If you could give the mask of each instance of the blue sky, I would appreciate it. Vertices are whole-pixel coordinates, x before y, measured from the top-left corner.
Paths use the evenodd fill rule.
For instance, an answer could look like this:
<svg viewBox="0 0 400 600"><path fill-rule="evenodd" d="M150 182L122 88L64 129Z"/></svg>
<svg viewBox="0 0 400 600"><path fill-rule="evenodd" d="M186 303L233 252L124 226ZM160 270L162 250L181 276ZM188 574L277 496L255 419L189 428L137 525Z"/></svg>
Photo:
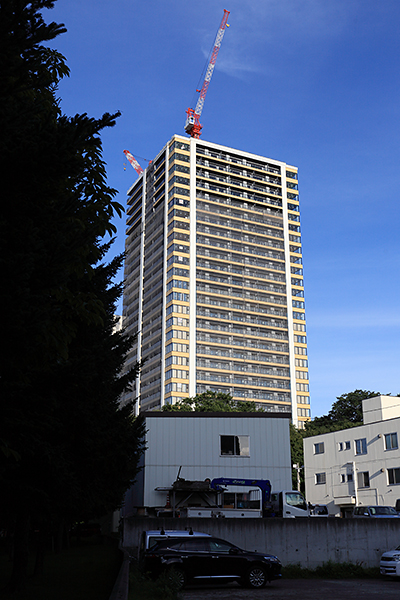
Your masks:
<svg viewBox="0 0 400 600"><path fill-rule="evenodd" d="M119 190L118 201L126 205L126 192L136 178L136 172L126 162L122 150L128 149L137 157L153 158L174 133L182 134L185 118L225 8L232 11L202 115L203 139L284 161L298 167L303 242L312 416L326 414L338 395L358 389L400 394L399 226L400 220L398 180L400 147L400 0L231 0L225 3L218 0L112 0L58 0L53 10L45 12L45 19L64 23L69 31L50 44L65 55L72 75L60 84L61 109L68 115L85 112L94 117L119 110L123 113L116 126L102 134L109 184ZM116 221L118 232L114 253L124 250L124 221Z"/></svg>

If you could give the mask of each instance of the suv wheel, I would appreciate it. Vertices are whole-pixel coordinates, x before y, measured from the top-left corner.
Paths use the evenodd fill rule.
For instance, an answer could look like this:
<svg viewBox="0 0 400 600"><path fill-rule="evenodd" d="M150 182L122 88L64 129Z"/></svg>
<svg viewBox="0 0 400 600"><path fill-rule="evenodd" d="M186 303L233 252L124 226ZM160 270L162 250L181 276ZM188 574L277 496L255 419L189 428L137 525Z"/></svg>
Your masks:
<svg viewBox="0 0 400 600"><path fill-rule="evenodd" d="M173 587L175 587L180 590L181 589L186 585L187 580L186 573L180 568L176 567L172 567L168 572L168 578L170 581Z"/></svg>
<svg viewBox="0 0 400 600"><path fill-rule="evenodd" d="M259 588L257 589L263 588L266 584L267 580L267 576L266 571L261 565L255 565L249 569L246 579L247 585L252 588Z"/></svg>

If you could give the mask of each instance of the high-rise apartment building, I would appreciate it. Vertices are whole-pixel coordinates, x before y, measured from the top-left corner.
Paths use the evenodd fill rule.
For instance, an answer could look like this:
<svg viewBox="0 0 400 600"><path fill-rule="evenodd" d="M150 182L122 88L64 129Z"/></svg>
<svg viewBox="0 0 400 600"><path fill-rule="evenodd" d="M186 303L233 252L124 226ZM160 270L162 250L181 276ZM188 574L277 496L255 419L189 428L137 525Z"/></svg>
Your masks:
<svg viewBox="0 0 400 600"><path fill-rule="evenodd" d="M128 332L138 336L127 363L128 368L140 359L146 361L131 395L139 397L140 410L153 409L208 390L230 393L234 399L251 400L273 412L292 412L292 421L300 427L310 416L307 348L297 168L282 162L205 141L174 135L128 192L124 309L124 324Z"/></svg>

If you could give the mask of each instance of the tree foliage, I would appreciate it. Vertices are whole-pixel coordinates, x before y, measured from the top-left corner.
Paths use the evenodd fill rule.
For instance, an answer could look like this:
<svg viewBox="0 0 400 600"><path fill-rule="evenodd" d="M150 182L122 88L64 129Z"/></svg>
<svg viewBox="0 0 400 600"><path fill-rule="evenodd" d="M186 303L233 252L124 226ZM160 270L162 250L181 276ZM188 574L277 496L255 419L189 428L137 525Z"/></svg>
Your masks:
<svg viewBox="0 0 400 600"><path fill-rule="evenodd" d="M358 389L354 391L337 397L337 401L333 403L332 407L328 414L320 417L315 417L312 421L305 423L305 428L306 436L318 435L318 434L345 429L359 425L363 423L362 402L365 399L381 395L377 392Z"/></svg>
<svg viewBox="0 0 400 600"><path fill-rule="evenodd" d="M164 411L183 411L206 412L262 412L262 410L257 409L256 404L251 401L237 401L233 399L231 395L220 392L214 392L209 390L203 393L198 394L194 397L186 398L181 401L174 404L167 404L161 409Z"/></svg>
<svg viewBox="0 0 400 600"><path fill-rule="evenodd" d="M39 523L42 530L63 519L89 518L115 508L136 473L144 425L131 417L131 405L120 409L117 398L135 378L136 369L122 376L124 358L132 342L122 331L115 333L115 304L122 288L112 282L123 260L121 255L108 264L102 264L115 229L111 222L113 215L122 213L122 207L114 199L117 191L108 186L100 136L103 129L114 125L118 114L106 114L97 120L85 114L68 117L62 114L57 96L57 84L69 72L63 56L46 45L66 29L63 25L45 23L40 11L54 6L51 0L0 0L0 142L3 200L0 216L0 263L3 280L2 293L2 360L0 368L0 438L1 526L14 527L15 557L14 581L22 581L26 573L29 526Z"/></svg>

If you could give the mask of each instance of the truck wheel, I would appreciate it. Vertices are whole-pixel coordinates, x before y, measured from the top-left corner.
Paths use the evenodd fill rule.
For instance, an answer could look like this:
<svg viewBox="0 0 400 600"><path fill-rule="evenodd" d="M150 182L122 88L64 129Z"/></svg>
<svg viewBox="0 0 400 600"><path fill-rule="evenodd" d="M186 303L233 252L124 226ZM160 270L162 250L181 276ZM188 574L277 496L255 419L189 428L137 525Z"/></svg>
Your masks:
<svg viewBox="0 0 400 600"><path fill-rule="evenodd" d="M251 567L247 573L246 582L249 587L258 589L263 588L266 584L267 580L267 576L266 571L261 565L255 565Z"/></svg>

